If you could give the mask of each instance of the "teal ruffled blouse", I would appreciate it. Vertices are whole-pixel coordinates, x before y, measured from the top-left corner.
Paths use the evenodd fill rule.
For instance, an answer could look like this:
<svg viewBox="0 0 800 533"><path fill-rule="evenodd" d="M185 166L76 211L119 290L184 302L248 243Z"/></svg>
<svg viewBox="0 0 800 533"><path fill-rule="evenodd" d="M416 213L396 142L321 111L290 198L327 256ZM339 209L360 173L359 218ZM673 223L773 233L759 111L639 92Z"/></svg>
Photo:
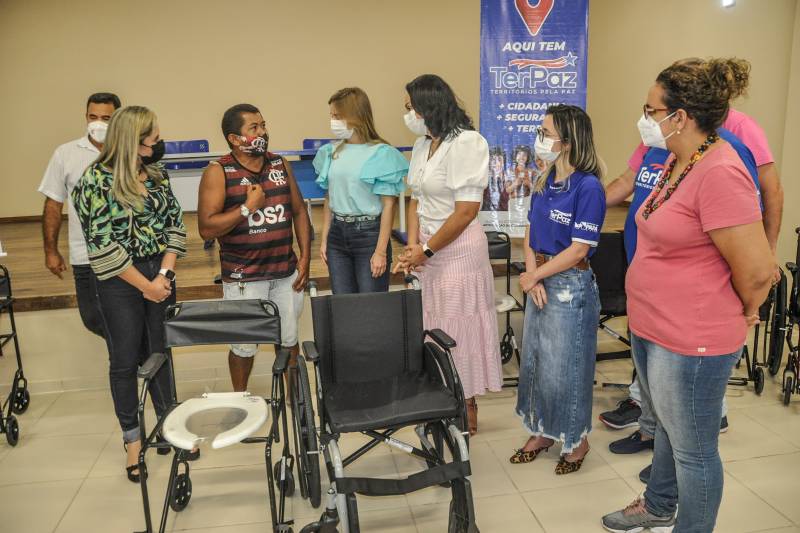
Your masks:
<svg viewBox="0 0 800 533"><path fill-rule="evenodd" d="M342 215L380 215L382 211L382 204L380 196L397 196L406 188L403 179L408 173L408 163L404 156L394 147L384 144L346 144L338 153L336 159L332 159L336 143L329 143L320 148L312 163L318 176L316 183L322 188L328 191L329 205L333 212Z"/></svg>

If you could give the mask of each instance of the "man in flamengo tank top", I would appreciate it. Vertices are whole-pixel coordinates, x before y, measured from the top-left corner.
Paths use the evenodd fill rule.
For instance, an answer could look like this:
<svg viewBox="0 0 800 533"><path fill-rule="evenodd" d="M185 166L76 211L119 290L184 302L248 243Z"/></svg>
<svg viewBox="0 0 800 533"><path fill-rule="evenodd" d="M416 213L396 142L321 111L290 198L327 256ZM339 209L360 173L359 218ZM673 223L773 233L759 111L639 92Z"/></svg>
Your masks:
<svg viewBox="0 0 800 533"><path fill-rule="evenodd" d="M222 118L222 131L232 151L206 167L201 180L198 205L198 224L201 237L206 240L215 238L219 241L224 300L268 299L277 305L281 319L281 345L291 350L293 362L298 352L297 324L303 303L303 291L308 280L310 256L310 220L290 166L282 157L267 151L269 139L264 119L258 109L248 104L239 104L227 110ZM230 346L229 365L234 391L245 391L258 345L234 344ZM293 246L293 230L297 238L301 257L296 256Z"/></svg>

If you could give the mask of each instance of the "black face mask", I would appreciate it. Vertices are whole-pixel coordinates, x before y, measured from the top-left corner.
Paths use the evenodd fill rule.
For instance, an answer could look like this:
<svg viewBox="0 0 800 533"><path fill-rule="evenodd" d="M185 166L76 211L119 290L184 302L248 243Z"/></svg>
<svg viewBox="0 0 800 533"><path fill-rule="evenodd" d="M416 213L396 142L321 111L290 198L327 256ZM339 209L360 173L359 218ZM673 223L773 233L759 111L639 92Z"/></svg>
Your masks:
<svg viewBox="0 0 800 533"><path fill-rule="evenodd" d="M140 156L143 164L148 165L155 163L161 160L165 153L165 144L163 140L160 140L154 144L150 147L153 152L151 156Z"/></svg>

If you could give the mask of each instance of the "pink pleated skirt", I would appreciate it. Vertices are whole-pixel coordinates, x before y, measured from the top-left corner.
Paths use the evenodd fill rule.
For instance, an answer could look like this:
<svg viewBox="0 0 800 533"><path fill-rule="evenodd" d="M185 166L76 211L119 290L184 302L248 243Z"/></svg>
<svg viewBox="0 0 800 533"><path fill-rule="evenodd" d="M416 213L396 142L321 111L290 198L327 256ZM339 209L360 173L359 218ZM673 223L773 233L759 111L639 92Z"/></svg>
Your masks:
<svg viewBox="0 0 800 533"><path fill-rule="evenodd" d="M427 260L417 275L420 280L423 300L423 319L425 329L442 329L458 343L452 354L467 399L488 391L500 391L502 386L502 365L500 357L497 318L494 300L494 280L488 253L487 239L480 224L470 224L458 238ZM420 232L420 244L426 243L430 236Z"/></svg>

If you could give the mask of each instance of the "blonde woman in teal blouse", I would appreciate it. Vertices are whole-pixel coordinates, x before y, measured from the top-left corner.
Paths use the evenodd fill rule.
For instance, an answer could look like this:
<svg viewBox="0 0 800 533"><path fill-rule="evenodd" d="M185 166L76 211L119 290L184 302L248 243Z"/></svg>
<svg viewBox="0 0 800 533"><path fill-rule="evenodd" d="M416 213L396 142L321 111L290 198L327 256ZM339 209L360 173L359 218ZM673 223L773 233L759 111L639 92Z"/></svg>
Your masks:
<svg viewBox="0 0 800 533"><path fill-rule="evenodd" d="M408 163L399 151L384 141L375 130L370 102L365 92L358 88L345 88L336 92L329 100L332 133L338 141L324 146L318 151L313 163L318 176L317 184L327 192L324 209L324 222L320 252L329 269L332 291L336 294L387 291L389 286L389 271L392 258L390 241L395 201L404 187L403 178L407 175Z"/></svg>

